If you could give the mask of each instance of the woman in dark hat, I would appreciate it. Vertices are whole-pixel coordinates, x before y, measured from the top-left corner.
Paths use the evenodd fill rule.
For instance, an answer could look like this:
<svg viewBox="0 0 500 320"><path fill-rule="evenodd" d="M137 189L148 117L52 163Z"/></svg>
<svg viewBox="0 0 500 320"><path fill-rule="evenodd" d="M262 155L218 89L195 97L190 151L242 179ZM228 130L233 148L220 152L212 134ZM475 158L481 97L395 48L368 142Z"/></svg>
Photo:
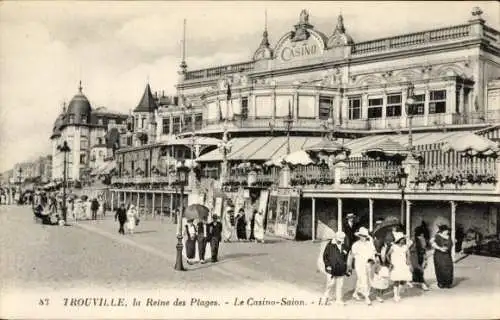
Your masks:
<svg viewBox="0 0 500 320"><path fill-rule="evenodd" d="M247 239L246 232L246 224L247 226L245 212L243 208L240 208L237 215L236 216L235 221L236 219L236 227L237 239L240 241L244 241Z"/></svg>
<svg viewBox="0 0 500 320"><path fill-rule="evenodd" d="M454 269L451 253L452 245L453 245L452 240L450 236L450 228L445 225L440 225L438 231L434 237L431 241L431 244L434 249L434 264L437 281L439 288L452 288Z"/></svg>

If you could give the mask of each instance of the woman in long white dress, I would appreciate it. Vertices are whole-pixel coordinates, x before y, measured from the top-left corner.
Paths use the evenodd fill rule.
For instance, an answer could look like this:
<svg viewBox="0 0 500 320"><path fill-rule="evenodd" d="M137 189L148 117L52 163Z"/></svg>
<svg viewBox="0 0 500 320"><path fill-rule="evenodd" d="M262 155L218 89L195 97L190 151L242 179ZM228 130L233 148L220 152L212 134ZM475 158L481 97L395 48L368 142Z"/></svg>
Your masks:
<svg viewBox="0 0 500 320"><path fill-rule="evenodd" d="M264 225L264 217L263 213L260 211L258 212L257 212L255 216L254 229L254 237L256 242L259 242L264 243L264 232L265 234Z"/></svg>
<svg viewBox="0 0 500 320"><path fill-rule="evenodd" d="M412 273L410 267L409 260L409 245L407 245L405 237L402 232L394 232L393 234L395 239L392 246L391 246L387 255L390 261L389 261L391 268L390 274L390 278L394 283L394 299L396 302L400 301L400 293L402 285L412 280Z"/></svg>
<svg viewBox="0 0 500 320"><path fill-rule="evenodd" d="M136 221L138 214L138 213L134 205L132 204L130 204L129 208L127 211L127 229L132 235L134 232L134 230L136 225Z"/></svg>
<svg viewBox="0 0 500 320"><path fill-rule="evenodd" d="M364 297L365 301L369 306L372 303L369 297L370 291L370 282L369 282L371 271L371 264L374 263L375 259L376 250L368 231L365 227L361 227L355 234L359 239L354 243L351 249L351 253L348 265L352 264L352 259L354 259L354 267L357 277L356 287L352 297L356 300L362 300L359 296L360 292Z"/></svg>

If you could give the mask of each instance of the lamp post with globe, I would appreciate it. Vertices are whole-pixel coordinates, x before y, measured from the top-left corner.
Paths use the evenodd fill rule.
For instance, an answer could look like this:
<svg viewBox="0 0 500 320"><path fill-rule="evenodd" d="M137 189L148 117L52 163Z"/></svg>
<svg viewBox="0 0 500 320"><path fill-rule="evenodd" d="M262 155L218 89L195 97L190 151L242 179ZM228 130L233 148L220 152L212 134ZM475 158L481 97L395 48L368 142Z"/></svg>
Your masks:
<svg viewBox="0 0 500 320"><path fill-rule="evenodd" d="M63 220L65 224L67 221L66 195L67 175L67 155L71 150L68 145L67 141L64 141L62 145L57 146L57 150L63 153L63 189L62 210Z"/></svg>
<svg viewBox="0 0 500 320"><path fill-rule="evenodd" d="M185 161L179 162L176 167L177 181L178 185L179 183L180 197L180 208L179 213L177 219L177 233L176 256L176 262L174 268L177 271L185 271L185 268L183 266L182 256L183 244L182 226L183 224L182 220L184 213L184 189L187 182L187 176L189 171L189 167L185 165Z"/></svg>

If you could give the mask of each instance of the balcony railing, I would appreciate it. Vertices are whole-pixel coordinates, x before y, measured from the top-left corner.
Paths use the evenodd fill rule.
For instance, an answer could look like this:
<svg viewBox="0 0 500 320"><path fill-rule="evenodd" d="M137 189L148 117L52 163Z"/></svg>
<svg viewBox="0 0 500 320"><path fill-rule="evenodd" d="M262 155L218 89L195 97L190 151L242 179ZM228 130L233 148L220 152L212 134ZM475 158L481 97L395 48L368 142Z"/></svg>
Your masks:
<svg viewBox="0 0 500 320"><path fill-rule="evenodd" d="M381 52L393 49L397 49L441 41L451 40L468 37L471 29L470 25L466 24L467 25L461 25L434 30L403 35L394 37L362 42L355 44L353 50L353 55L360 55Z"/></svg>
<svg viewBox="0 0 500 320"><path fill-rule="evenodd" d="M299 166L292 170L290 184L293 186L312 186L316 187L321 186L332 186L334 183L334 179L335 175L333 169L326 166L319 166L312 165L308 166Z"/></svg>
<svg viewBox="0 0 500 320"><path fill-rule="evenodd" d="M219 66L200 70L189 71L186 73L185 80L196 80L213 78L217 78L226 74L229 74L241 72L246 72L253 69L255 63L252 61L246 62L223 66Z"/></svg>

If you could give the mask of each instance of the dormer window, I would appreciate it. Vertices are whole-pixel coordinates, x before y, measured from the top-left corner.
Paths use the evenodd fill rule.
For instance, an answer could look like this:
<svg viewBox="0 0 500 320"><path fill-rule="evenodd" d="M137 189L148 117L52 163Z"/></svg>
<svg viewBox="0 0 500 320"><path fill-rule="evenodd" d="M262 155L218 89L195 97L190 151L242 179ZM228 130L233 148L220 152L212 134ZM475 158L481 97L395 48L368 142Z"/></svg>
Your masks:
<svg viewBox="0 0 500 320"><path fill-rule="evenodd" d="M98 119L98 124L101 125L103 125L103 119L101 118Z"/></svg>
<svg viewBox="0 0 500 320"><path fill-rule="evenodd" d="M81 117L81 122L84 124L88 123L87 122L87 116L83 115Z"/></svg>
<svg viewBox="0 0 500 320"><path fill-rule="evenodd" d="M75 118L75 116L73 115L69 115L69 124L74 124Z"/></svg>

